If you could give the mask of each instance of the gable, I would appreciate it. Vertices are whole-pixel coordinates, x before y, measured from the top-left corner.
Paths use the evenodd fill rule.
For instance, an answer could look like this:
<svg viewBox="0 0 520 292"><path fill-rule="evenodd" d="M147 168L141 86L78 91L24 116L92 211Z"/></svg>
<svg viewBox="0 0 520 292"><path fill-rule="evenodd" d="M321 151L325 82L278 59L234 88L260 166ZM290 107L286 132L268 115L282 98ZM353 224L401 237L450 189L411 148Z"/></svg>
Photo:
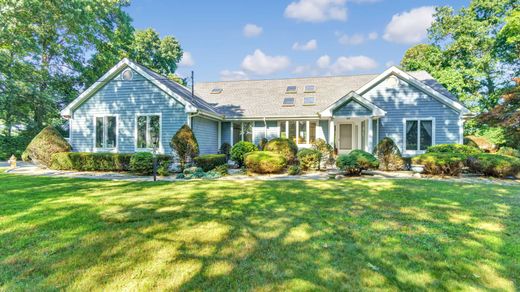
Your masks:
<svg viewBox="0 0 520 292"><path fill-rule="evenodd" d="M336 116L369 116L372 114L372 110L353 99L350 99L350 100L333 110L333 115Z"/></svg>

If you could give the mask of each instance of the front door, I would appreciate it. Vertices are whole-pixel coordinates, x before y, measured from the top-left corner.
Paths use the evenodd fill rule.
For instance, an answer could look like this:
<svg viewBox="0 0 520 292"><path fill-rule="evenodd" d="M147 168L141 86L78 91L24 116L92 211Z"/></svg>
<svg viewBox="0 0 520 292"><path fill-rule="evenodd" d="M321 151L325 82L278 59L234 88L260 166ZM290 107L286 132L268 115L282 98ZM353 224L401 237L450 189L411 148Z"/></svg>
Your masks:
<svg viewBox="0 0 520 292"><path fill-rule="evenodd" d="M339 124L338 139L338 146L339 152L349 152L354 149L353 148L355 144L354 125L351 123L341 123L343 124Z"/></svg>

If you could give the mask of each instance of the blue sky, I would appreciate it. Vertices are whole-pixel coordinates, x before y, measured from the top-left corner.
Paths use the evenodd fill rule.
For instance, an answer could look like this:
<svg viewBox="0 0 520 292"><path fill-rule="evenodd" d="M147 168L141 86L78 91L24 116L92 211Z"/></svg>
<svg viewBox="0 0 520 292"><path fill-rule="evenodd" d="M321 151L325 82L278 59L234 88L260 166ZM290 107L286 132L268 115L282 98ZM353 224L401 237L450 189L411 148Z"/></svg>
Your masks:
<svg viewBox="0 0 520 292"><path fill-rule="evenodd" d="M425 42L425 31L431 22L434 6L450 5L457 9L467 5L469 1L420 0L258 0L201 1L133 0L131 6L126 9L134 21L134 26L139 29L152 27L162 35L172 35L178 39L187 55L177 72L185 77L194 69L197 82L223 80L279 78L324 75L346 75L381 72L391 64L398 64L407 48L421 42Z"/></svg>

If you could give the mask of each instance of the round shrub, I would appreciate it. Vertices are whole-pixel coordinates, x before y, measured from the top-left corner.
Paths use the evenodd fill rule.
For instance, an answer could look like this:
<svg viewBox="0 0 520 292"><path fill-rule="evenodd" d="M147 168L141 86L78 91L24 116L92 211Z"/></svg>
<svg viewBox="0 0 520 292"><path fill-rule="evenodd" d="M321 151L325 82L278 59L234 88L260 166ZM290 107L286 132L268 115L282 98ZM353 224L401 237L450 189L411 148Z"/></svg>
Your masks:
<svg viewBox="0 0 520 292"><path fill-rule="evenodd" d="M336 166L347 174L350 175L359 175L364 170L370 169L374 169L379 167L379 162L376 157L369 153L362 150L352 150L349 154L345 154L339 155L336 161Z"/></svg>
<svg viewBox="0 0 520 292"><path fill-rule="evenodd" d="M439 144L437 145L428 147L427 151L425 152L430 153L449 153L460 154L468 156L478 155L479 154L483 152L479 149L475 147L467 145L455 144Z"/></svg>
<svg viewBox="0 0 520 292"><path fill-rule="evenodd" d="M497 154L502 155L515 157L520 158L520 150L510 147L501 147L497 152Z"/></svg>
<svg viewBox="0 0 520 292"><path fill-rule="evenodd" d="M463 168L467 157L466 155L455 153L426 153L412 158L412 163L422 165L424 166L424 172L428 174L436 175L440 175L455 176L459 175Z"/></svg>
<svg viewBox="0 0 520 292"><path fill-rule="evenodd" d="M138 153L134 153L130 159L130 171L137 174L142 175L149 175L153 173L153 154L149 152L136 152Z"/></svg>
<svg viewBox="0 0 520 292"><path fill-rule="evenodd" d="M308 170L318 170L320 167L321 156L322 156L321 152L317 150L311 149L301 149L297 154L298 159L301 169L305 171Z"/></svg>
<svg viewBox="0 0 520 292"><path fill-rule="evenodd" d="M520 172L520 158L495 154L484 153L468 159L468 166L472 172L478 173L489 176L500 177L517 176Z"/></svg>
<svg viewBox="0 0 520 292"><path fill-rule="evenodd" d="M284 156L288 162L292 162L295 160L298 150L298 148L294 141L284 138L277 138L270 140L265 146L263 150L272 152L280 154Z"/></svg>
<svg viewBox="0 0 520 292"><path fill-rule="evenodd" d="M220 165L226 164L226 155L224 154L209 154L205 155L202 155L194 158L195 164L199 167L200 167L205 171L209 171Z"/></svg>
<svg viewBox="0 0 520 292"><path fill-rule="evenodd" d="M402 170L405 164L399 149L393 140L389 137L385 137L378 143L374 150L374 153L380 163L379 167L381 170L390 171Z"/></svg>
<svg viewBox="0 0 520 292"><path fill-rule="evenodd" d="M232 147L231 152L231 159L237 163L241 168L244 164L244 156L248 153L259 150L255 147L257 146L250 142L242 141L237 143Z"/></svg>
<svg viewBox="0 0 520 292"><path fill-rule="evenodd" d="M221 176L225 176L228 175L228 168L229 168L227 164L222 164L224 165L220 165L214 168L213 171L217 173Z"/></svg>
<svg viewBox="0 0 520 292"><path fill-rule="evenodd" d="M52 154L56 153L65 152L70 152L72 148L70 145L55 128L51 126L47 126L37 135L33 139L26 148L24 156L29 159L35 163L48 167L51 166Z"/></svg>
<svg viewBox="0 0 520 292"><path fill-rule="evenodd" d="M292 165L288 167L288 171L287 171L289 175L299 175L301 173L301 169L300 166L296 165Z"/></svg>
<svg viewBox="0 0 520 292"><path fill-rule="evenodd" d="M467 145L478 148L486 152L494 152L497 150L497 146L490 141L486 138L485 137L471 136L467 136L465 137L464 138L464 144Z"/></svg>
<svg viewBox="0 0 520 292"><path fill-rule="evenodd" d="M244 162L248 170L252 171L256 173L278 173L282 171L287 166L287 161L285 157L281 154L276 153L267 151L253 151L255 152L248 153L245 157Z"/></svg>

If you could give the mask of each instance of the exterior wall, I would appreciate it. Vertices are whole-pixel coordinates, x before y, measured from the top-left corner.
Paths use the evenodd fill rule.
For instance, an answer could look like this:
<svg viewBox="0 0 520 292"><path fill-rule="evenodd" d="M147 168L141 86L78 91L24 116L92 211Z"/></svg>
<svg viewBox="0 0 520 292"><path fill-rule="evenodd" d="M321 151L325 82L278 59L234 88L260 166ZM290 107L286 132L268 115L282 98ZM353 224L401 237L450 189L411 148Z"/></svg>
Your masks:
<svg viewBox="0 0 520 292"><path fill-rule="evenodd" d="M222 122L221 125L221 143L229 143L230 145L231 132L230 127L231 123L229 122ZM220 149L220 144L219 147Z"/></svg>
<svg viewBox="0 0 520 292"><path fill-rule="evenodd" d="M133 81L122 81L119 74L94 94L74 111L71 123L70 141L74 151L90 152L95 151L94 146L94 116L99 115L117 115L117 148L113 152L127 153L135 151L136 114L161 114L161 138L159 152L164 153L171 153L169 142L178 129L188 120L183 105L165 93L149 81L134 71Z"/></svg>
<svg viewBox="0 0 520 292"><path fill-rule="evenodd" d="M192 128L195 136L199 145L199 150L200 154L213 154L218 153L219 146L218 143L218 122L213 120L208 119L196 116L192 118Z"/></svg>
<svg viewBox="0 0 520 292"><path fill-rule="evenodd" d="M386 116L380 119L379 124L379 140L385 137L391 137L402 151L404 148L404 119L423 118L434 118L434 125L435 131L434 144L457 143L461 141L459 122L459 113L446 105L415 87L402 80L396 88L390 88L386 86L384 81L368 91L363 96L379 107L387 112Z"/></svg>
<svg viewBox="0 0 520 292"><path fill-rule="evenodd" d="M334 110L333 115L338 116L368 116L372 114L372 111L354 100L350 100L350 101L346 103Z"/></svg>
<svg viewBox="0 0 520 292"><path fill-rule="evenodd" d="M321 138L328 142L329 142L329 132L330 122L327 120L320 120L318 126L319 129L320 127L322 132L321 136L317 134L317 138Z"/></svg>

